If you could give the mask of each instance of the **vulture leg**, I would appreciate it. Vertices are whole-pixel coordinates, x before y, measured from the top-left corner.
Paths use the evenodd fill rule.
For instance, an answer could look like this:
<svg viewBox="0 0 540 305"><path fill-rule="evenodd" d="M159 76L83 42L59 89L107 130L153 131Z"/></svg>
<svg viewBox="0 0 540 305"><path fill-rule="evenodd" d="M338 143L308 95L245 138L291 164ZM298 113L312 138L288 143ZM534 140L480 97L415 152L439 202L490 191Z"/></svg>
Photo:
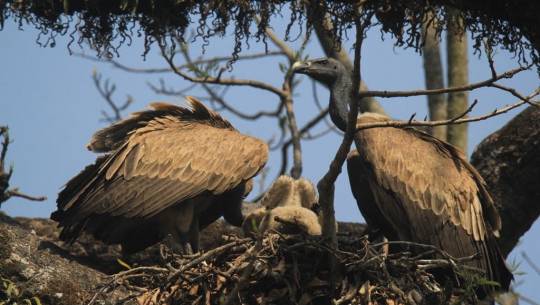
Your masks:
<svg viewBox="0 0 540 305"><path fill-rule="evenodd" d="M178 231L178 234L174 234L171 239L171 246L173 253L183 254L187 255L191 255L198 252L199 244L199 228L198 217L194 217L192 221L188 231Z"/></svg>
<svg viewBox="0 0 540 305"><path fill-rule="evenodd" d="M188 232L189 237L189 241L187 245L190 245L192 252L193 253L197 253L199 250L200 241L199 230L199 218L195 217L192 222L192 223Z"/></svg>

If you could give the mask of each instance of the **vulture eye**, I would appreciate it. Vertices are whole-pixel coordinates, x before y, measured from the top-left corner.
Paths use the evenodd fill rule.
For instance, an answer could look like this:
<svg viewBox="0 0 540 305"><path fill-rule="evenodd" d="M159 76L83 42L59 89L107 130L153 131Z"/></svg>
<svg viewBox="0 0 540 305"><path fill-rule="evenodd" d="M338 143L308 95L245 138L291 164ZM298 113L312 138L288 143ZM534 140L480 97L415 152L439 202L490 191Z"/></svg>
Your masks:
<svg viewBox="0 0 540 305"><path fill-rule="evenodd" d="M323 60L318 63L323 66L324 66L328 64L328 60Z"/></svg>

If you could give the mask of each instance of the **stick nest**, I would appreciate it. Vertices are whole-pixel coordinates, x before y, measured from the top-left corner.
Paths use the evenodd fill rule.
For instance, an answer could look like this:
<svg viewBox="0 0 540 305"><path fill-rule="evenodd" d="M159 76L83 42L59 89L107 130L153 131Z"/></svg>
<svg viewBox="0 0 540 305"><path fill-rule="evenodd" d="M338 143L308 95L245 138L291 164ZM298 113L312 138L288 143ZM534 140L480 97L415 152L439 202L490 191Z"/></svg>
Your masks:
<svg viewBox="0 0 540 305"><path fill-rule="evenodd" d="M160 304L440 304L456 302L476 303L476 298L470 284L466 289L453 288L451 279L442 288L426 270L435 267L446 267L459 272L460 261L451 258L435 260L425 258L435 253L432 249L414 258L407 252L388 255L381 254L379 245L371 245L363 238L354 238L348 235L339 235L339 251L330 248L321 237L311 237L307 235L284 235L274 232L256 240L249 238L223 237L228 241L223 245L205 253L189 256L171 255L165 246L160 247L161 266L135 268L111 276L111 283L99 292L111 291L120 284L134 291L139 305ZM338 261L338 272L331 273L329 263L330 256Z"/></svg>

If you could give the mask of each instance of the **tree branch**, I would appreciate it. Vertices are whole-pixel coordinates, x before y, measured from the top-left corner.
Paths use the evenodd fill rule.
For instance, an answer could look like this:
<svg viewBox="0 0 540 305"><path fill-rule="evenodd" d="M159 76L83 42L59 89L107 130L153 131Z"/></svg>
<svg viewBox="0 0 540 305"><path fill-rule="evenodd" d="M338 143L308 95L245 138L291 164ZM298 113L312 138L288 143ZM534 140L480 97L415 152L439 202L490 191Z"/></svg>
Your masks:
<svg viewBox="0 0 540 305"><path fill-rule="evenodd" d="M532 64L527 66L514 69L498 75L494 79L493 77L484 81L470 84L465 86L452 87L437 89L425 90L403 91L368 91L362 92L361 97L379 97L383 98L400 97L406 97L424 95L442 94L447 93L465 91L471 91L479 88L491 86L497 81L503 79L507 79L511 78L518 73L530 69L532 66Z"/></svg>
<svg viewBox="0 0 540 305"><path fill-rule="evenodd" d="M238 79L230 79L218 77L193 77L179 70L175 65L173 61L174 57L174 54L170 55L167 54L165 45L163 43L162 39L157 39L158 44L160 48L163 58L165 59L173 71L173 72L186 80L196 83L207 83L223 85L240 86L248 86L261 89L267 91L271 92L277 95L281 98L285 98L286 93L279 89L266 83L252 80Z"/></svg>

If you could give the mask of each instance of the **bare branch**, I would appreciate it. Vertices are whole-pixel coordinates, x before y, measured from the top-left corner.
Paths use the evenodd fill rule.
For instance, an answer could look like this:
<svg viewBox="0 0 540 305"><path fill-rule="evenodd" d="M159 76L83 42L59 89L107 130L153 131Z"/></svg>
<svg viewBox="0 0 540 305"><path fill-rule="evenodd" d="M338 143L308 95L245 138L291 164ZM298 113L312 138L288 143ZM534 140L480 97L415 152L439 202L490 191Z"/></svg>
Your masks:
<svg viewBox="0 0 540 305"><path fill-rule="evenodd" d="M518 68L508 71L493 78L488 79L481 82L473 83L465 86L451 87L438 89L424 90L402 91L365 91L361 92L360 97L379 97L383 98L400 97L406 97L424 95L440 94L447 93L465 91L471 91L479 88L491 86L497 81L503 79L507 79L511 78L518 73L530 69L532 66L532 64L527 66Z"/></svg>
<svg viewBox="0 0 540 305"><path fill-rule="evenodd" d="M124 103L120 107L113 101L112 96L116 90L116 85L114 84L110 85L109 79L106 79L102 85L102 74L97 72L95 69L92 78L96 88L100 94L105 100L112 109L114 114L113 116L108 115L104 110L100 113L105 117L103 120L111 124L118 122L122 119L121 112L122 111L126 110L129 105L134 101L133 96L129 95Z"/></svg>
<svg viewBox="0 0 540 305"><path fill-rule="evenodd" d="M4 172L5 164L5 157L7 152L7 148L10 142L9 137L9 130L8 126L1 126L0 129L0 136L4 136L4 140L2 144L2 150L0 156L0 171Z"/></svg>
<svg viewBox="0 0 540 305"><path fill-rule="evenodd" d="M260 111L255 114L251 115L246 114L241 112L235 108L230 106L223 98L223 97L219 95L206 83L202 81L201 85L207 92L212 100L216 101L225 109L229 111L235 115L241 118L249 120L255 120L261 117L265 116L274 117L278 117L282 111L284 106L283 102L280 103L275 111ZM187 48L182 48L182 53L187 62L187 65L194 65L199 63L202 61L193 61L190 56Z"/></svg>
<svg viewBox="0 0 540 305"><path fill-rule="evenodd" d="M15 189L8 190L4 196L3 201L5 201L11 197L13 196L15 197L19 197L27 199L33 201L43 201L47 199L47 197L45 196L35 197L18 192L19 188L13 188Z"/></svg>
<svg viewBox="0 0 540 305"><path fill-rule="evenodd" d="M30 196L19 192L19 188L15 188L10 190L7 190L9 186L9 180L13 172L13 163L10 167L9 172L5 172L5 157L7 153L8 146L10 143L9 130L8 126L0 126L0 136L4 137L2 144L2 150L0 154L0 205L7 200L13 196L35 201L42 201L47 199L47 196L36 197Z"/></svg>
<svg viewBox="0 0 540 305"><path fill-rule="evenodd" d="M99 58L94 56L89 56L85 54L75 53L74 55L93 61L110 63L113 66L127 72L136 73L148 74L159 73L169 73L175 71L169 67L165 68L155 68L151 69L135 68L127 66L112 58L107 58L103 57ZM286 55L281 51L270 51L266 53L253 54L245 55L241 55L235 60L243 60L256 59L269 56ZM217 57L206 59L200 59L194 62L200 64L208 63L213 62L219 62L230 61L234 58L230 56L226 56L224 57ZM189 67L189 64L177 65L175 69L181 70Z"/></svg>
<svg viewBox="0 0 540 305"><path fill-rule="evenodd" d="M540 274L540 269L529 257L523 250L522 253L521 251L522 256L525 260L533 269L539 276Z"/></svg>
<svg viewBox="0 0 540 305"><path fill-rule="evenodd" d="M483 120L505 113L526 103L524 100L522 100L514 104L492 112L484 115L468 118L455 119L455 118L447 120L427 122L425 121L394 121L378 123L374 123L358 124L356 127L356 131L364 129L376 128L381 127L395 127L418 126L433 126L453 124L458 124L479 121ZM530 96L525 98L529 100L534 96L538 94L538 90ZM471 110L468 108L467 112ZM471 105L474 106L475 104Z"/></svg>
<svg viewBox="0 0 540 305"><path fill-rule="evenodd" d="M525 101L526 102L532 106L539 107L540 107L540 102L534 102L530 100L530 98L525 97L516 90L516 89L501 85L497 83L493 83L491 86L508 92L521 100ZM539 89L536 90L540 90L540 87Z"/></svg>
<svg viewBox="0 0 540 305"><path fill-rule="evenodd" d="M165 45L163 43L162 39L157 39L163 58L165 59L175 74L179 75L186 80L196 83L209 83L222 85L243 86L248 86L272 92L282 98L286 96L286 93L279 89L273 86L266 83L252 80L238 79L219 78L209 77L193 77L177 69L173 61L174 57L174 54L170 55L167 54Z"/></svg>
<svg viewBox="0 0 540 305"><path fill-rule="evenodd" d="M291 132L291 137L293 148L293 166L291 169L291 176L295 179L299 179L301 175L302 171L302 157L300 139L300 134L297 127L296 120L293 108L293 102L291 94L291 84L294 76L290 73L288 73L285 78L285 81L283 87L284 91L288 93L288 96L281 101L285 106L286 111L288 120L288 125Z"/></svg>

